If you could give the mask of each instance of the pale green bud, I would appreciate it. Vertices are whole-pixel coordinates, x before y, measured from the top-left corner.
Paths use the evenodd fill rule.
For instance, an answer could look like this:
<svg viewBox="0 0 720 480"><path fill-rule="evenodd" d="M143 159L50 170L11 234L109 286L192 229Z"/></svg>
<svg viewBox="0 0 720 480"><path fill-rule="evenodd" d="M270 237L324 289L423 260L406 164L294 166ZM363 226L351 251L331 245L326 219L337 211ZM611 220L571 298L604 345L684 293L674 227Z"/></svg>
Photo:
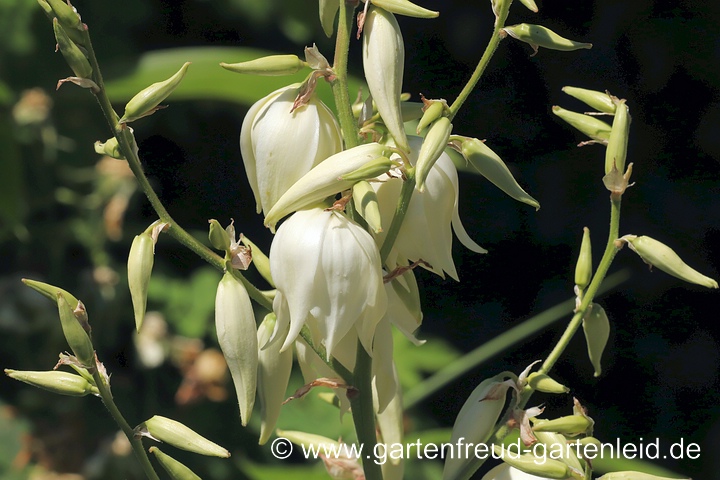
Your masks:
<svg viewBox="0 0 720 480"><path fill-rule="evenodd" d="M607 143L605 165L605 174L610 173L615 167L620 173L624 172L627 153L627 149L631 119L627 105L624 99L616 102L616 111L613 121L611 133Z"/></svg>
<svg viewBox="0 0 720 480"><path fill-rule="evenodd" d="M546 374L539 374L538 372L534 372L528 376L528 385L537 391L545 393L562 394L569 392L569 388L561 384Z"/></svg>
<svg viewBox="0 0 720 480"><path fill-rule="evenodd" d="M272 55L249 61L231 64L225 63L220 63L220 66L225 69L236 73L265 76L278 76L295 74L308 65L295 55Z"/></svg>
<svg viewBox="0 0 720 480"><path fill-rule="evenodd" d="M262 420L260 432L259 444L262 445L266 443L272 434L280 414L281 407L286 397L286 393L293 362L293 356L291 348L281 352L282 342L276 341L268 344L276 325L276 317L274 313L269 313L257 329L257 339L260 349L258 353L258 399L260 403Z"/></svg>
<svg viewBox="0 0 720 480"><path fill-rule="evenodd" d="M65 290L55 286L41 282L28 279L22 279L23 283L52 301L56 303L58 294L62 294L62 295L67 303L73 310L77 309L80 301L70 293Z"/></svg>
<svg viewBox="0 0 720 480"><path fill-rule="evenodd" d="M647 473L631 471L623 471L619 472L613 472L603 475L596 480L678 480L670 477L664 477L653 475ZM691 480L689 479L683 479L686 480Z"/></svg>
<svg viewBox="0 0 720 480"><path fill-rule="evenodd" d="M213 248L223 251L228 251L231 247L231 240L227 232L216 219L212 219L208 221L209 223L209 231L208 238Z"/></svg>
<svg viewBox="0 0 720 480"><path fill-rule="evenodd" d="M442 153L447 146L452 130L452 125L448 117L441 117L433 123L423 141L418 155L418 159L416 165L416 179L418 190L422 193L425 189L425 181L431 169Z"/></svg>
<svg viewBox="0 0 720 480"><path fill-rule="evenodd" d="M78 319L75 313L61 293L58 293L56 300L58 307L59 315L64 335L76 358L85 366L91 367L95 365L94 358L95 360L94 349L88 333Z"/></svg>
<svg viewBox="0 0 720 480"><path fill-rule="evenodd" d="M271 286L275 285L270 272L270 264L268 256L254 243L244 235L240 239L245 247L249 247L252 253L253 264L258 272Z"/></svg>
<svg viewBox="0 0 720 480"><path fill-rule="evenodd" d="M713 279L703 275L690 267L668 246L648 236L644 236L626 235L621 238L629 244L630 248L638 254L644 262L682 280L710 288L718 289L718 283Z"/></svg>
<svg viewBox="0 0 720 480"><path fill-rule="evenodd" d="M242 426L246 426L250 417L254 405L256 392L258 365L258 355L257 332L254 314L249 296L243 284L230 272L226 272L218 285L215 304L215 318L218 341L230 371L238 399Z"/></svg>
<svg viewBox="0 0 720 480"><path fill-rule="evenodd" d="M200 480L202 479L185 465L166 454L156 447L152 446L149 450L150 453L154 454L159 463L168 474L172 480Z"/></svg>
<svg viewBox="0 0 720 480"><path fill-rule="evenodd" d="M513 199L529 205L537 209L541 208L539 202L532 197L519 185L506 165L500 157L489 147L483 142L474 138L458 137L461 141L461 152L467 161L483 176Z"/></svg>
<svg viewBox="0 0 720 480"><path fill-rule="evenodd" d="M95 142L94 146L95 152L101 155L106 155L113 158L121 160L126 160L122 153L117 140L115 137L111 137L104 143L99 141Z"/></svg>
<svg viewBox="0 0 720 480"><path fill-rule="evenodd" d="M163 416L155 415L135 428L136 435L145 436L181 449L203 455L226 458L230 457L230 452L224 448L209 440L183 424L179 422Z"/></svg>
<svg viewBox="0 0 720 480"><path fill-rule="evenodd" d="M558 452L552 456L555 460L560 461L569 467L570 476L577 479L583 479L582 474L584 468L575 452L567 448L567 441L566 437L559 433L553 432L534 432L535 437L537 438L538 442L544 444L546 452Z"/></svg>
<svg viewBox="0 0 720 480"><path fill-rule="evenodd" d="M393 163L388 157L380 156L370 161L354 171L344 174L339 177L340 180L346 181L354 183L363 181L373 179L383 174L388 172L393 165Z"/></svg>
<svg viewBox="0 0 720 480"><path fill-rule="evenodd" d="M533 12L537 13L538 12L538 8L534 0L520 0L520 2L530 10Z"/></svg>
<svg viewBox="0 0 720 480"><path fill-rule="evenodd" d="M349 450L344 449L342 443L320 435L297 431L283 430L277 429L276 434L280 437L285 438L296 445L302 446L306 449L312 448L315 452L334 452L343 453Z"/></svg>
<svg viewBox="0 0 720 480"><path fill-rule="evenodd" d="M454 423L450 444L457 442L463 437L466 444L477 444L486 442L494 431L495 425L503 411L507 391L511 385L511 381L505 379L512 374L502 373L482 382L475 388L462 407ZM473 459L462 455L446 458L443 473L443 480L449 480L469 477L469 469L473 468Z"/></svg>
<svg viewBox="0 0 720 480"><path fill-rule="evenodd" d="M570 475L569 467L561 461L549 458L543 458L537 457L531 454L511 455L502 451L502 447L494 444L493 449L498 456L502 455L502 458L505 463L523 472L540 477L544 479L567 479Z"/></svg>
<svg viewBox="0 0 720 480"><path fill-rule="evenodd" d="M609 139L612 128L610 125L596 117L567 110L558 106L552 106L552 113L559 117L567 123L592 139L598 143L607 144Z"/></svg>
<svg viewBox="0 0 720 480"><path fill-rule="evenodd" d="M319 16L322 28L328 38L334 34L334 25L336 16L339 9L339 0L319 0Z"/></svg>
<svg viewBox="0 0 720 480"><path fill-rule="evenodd" d="M381 215L377 195L375 191L367 181L361 181L354 184L352 188L352 196L355 208L367 223L374 233L378 233L382 231L382 226Z"/></svg>
<svg viewBox="0 0 720 480"><path fill-rule="evenodd" d="M11 378L25 383L57 394L80 397L90 394L98 395L99 393L96 387L90 383L83 377L68 372L58 371L20 371L9 369L4 369L5 374Z"/></svg>
<svg viewBox="0 0 720 480"><path fill-rule="evenodd" d="M64 58L73 71L75 76L87 79L91 78L93 70L86 56L80 49L76 43L71 40L66 31L57 19L53 19L53 28L58 46Z"/></svg>
<svg viewBox="0 0 720 480"><path fill-rule="evenodd" d="M575 284L583 291L590 283L592 276L592 253L590 237L590 232L588 228L584 227L580 251L576 265L575 272Z"/></svg>
<svg viewBox="0 0 720 480"><path fill-rule="evenodd" d="M585 335L588 353L588 356L595 370L594 375L597 378L602 373L601 359L609 337L610 329L609 321L606 313L601 305L595 304L591 304L590 308L583 319L583 330Z"/></svg>
<svg viewBox="0 0 720 480"><path fill-rule="evenodd" d="M426 9L415 4L407 0L370 0L372 4L394 14L396 14L418 18L435 18L439 16L439 12Z"/></svg>
<svg viewBox="0 0 720 480"><path fill-rule="evenodd" d="M535 55L538 51L538 48L541 47L553 50L566 51L572 51L580 49L588 49L592 48L592 44L573 41L560 36L551 30L543 26L531 24L520 24L502 28L509 35L518 40L529 44L533 49Z"/></svg>
<svg viewBox="0 0 720 480"><path fill-rule="evenodd" d="M533 432L552 432L559 433L570 436L578 435L584 433L593 427L594 423L589 417L578 415L570 415L549 420L537 420L533 427Z"/></svg>
<svg viewBox="0 0 720 480"><path fill-rule="evenodd" d="M288 188L267 213L264 224L273 230L276 223L281 219L294 211L307 207L323 200L328 197L351 187L353 182L338 179L342 176L356 170L371 161L383 155L385 147L377 143L371 143L358 146L338 153L329 157L317 165Z"/></svg>
<svg viewBox="0 0 720 480"><path fill-rule="evenodd" d="M81 19L75 9L63 0L44 0L45 3L49 5L54 13L54 15L62 26L67 29L71 29L79 31L83 31L84 29ZM42 9L45 9L44 5Z"/></svg>
<svg viewBox="0 0 720 480"><path fill-rule="evenodd" d="M366 81L379 113L393 138L398 148L404 151L410 151L403 123L400 104L400 98L403 80L404 62L404 43L400 29L393 14L380 8L370 7L365 18L363 34L363 64Z"/></svg>
<svg viewBox="0 0 720 480"><path fill-rule="evenodd" d="M486 474L482 478L482 480L545 480L544 478L528 474L505 463L501 463L493 468Z"/></svg>
<svg viewBox="0 0 720 480"><path fill-rule="evenodd" d="M611 97L608 93L575 87L569 86L562 87L563 92L581 101L592 108L600 112L611 114L614 114L616 110L616 106Z"/></svg>
<svg viewBox="0 0 720 480"><path fill-rule="evenodd" d="M155 83L144 89L134 96L126 105L124 115L119 121L120 124L126 124L141 118L152 114L159 109L159 104L163 101L177 88L184 77L191 62L186 62L173 76L164 81Z"/></svg>
<svg viewBox="0 0 720 480"><path fill-rule="evenodd" d="M416 128L416 133L419 134L434 122L440 118L445 110L445 105L443 101L430 101L424 110L423 114Z"/></svg>
<svg viewBox="0 0 720 480"><path fill-rule="evenodd" d="M141 327L145 316L146 308L148 287L152 272L154 261L154 241L150 233L144 232L135 237L131 245L127 263L128 279L128 284L133 305L134 315L137 332Z"/></svg>

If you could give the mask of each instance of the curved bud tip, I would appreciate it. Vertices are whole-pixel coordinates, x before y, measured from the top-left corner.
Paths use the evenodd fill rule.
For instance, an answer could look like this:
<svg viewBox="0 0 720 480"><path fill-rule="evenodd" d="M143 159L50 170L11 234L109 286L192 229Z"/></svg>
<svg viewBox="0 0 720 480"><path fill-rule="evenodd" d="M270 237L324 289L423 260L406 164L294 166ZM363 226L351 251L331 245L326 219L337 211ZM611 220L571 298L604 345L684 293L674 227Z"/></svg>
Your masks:
<svg viewBox="0 0 720 480"><path fill-rule="evenodd" d="M264 76L277 76L290 75L296 73L308 65L295 55L272 55L249 61L231 64L225 63L220 63L221 67L229 71L237 73Z"/></svg>
<svg viewBox="0 0 720 480"><path fill-rule="evenodd" d="M166 80L155 83L144 89L137 94L127 103L123 117L117 122L121 124L125 124L152 114L160 108L159 104L164 100L177 88L184 77L191 62L186 62L175 74Z"/></svg>
<svg viewBox="0 0 720 480"><path fill-rule="evenodd" d="M392 13L407 16L418 18L435 18L439 16L439 12L430 10L415 4L407 0L370 0L371 3L376 6L384 9Z"/></svg>

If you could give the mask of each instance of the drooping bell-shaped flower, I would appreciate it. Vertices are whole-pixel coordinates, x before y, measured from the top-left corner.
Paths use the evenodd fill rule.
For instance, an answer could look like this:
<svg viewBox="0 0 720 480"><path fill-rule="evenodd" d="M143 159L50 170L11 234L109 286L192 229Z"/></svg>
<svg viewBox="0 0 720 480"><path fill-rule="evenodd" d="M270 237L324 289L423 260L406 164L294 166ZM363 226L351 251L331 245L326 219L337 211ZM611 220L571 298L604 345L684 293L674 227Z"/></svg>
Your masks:
<svg viewBox="0 0 720 480"><path fill-rule="evenodd" d="M257 204L257 212L266 214L284 192L306 173L326 158L342 150L342 136L337 122L331 110L314 95L310 96L304 104L293 110L293 106L301 84L295 84L275 91L257 102L250 108L243 123L240 138L240 147L247 176Z"/></svg>
<svg viewBox="0 0 720 480"><path fill-rule="evenodd" d="M388 260L388 264L404 264L408 260L415 261L422 260L428 263L430 270L443 277L445 272L457 281L457 274L452 257L452 235L451 226L461 243L471 250L478 253L487 253L484 249L474 242L467 234L460 220L458 212L458 180L457 171L448 154L443 152L428 173L422 193L416 187L405 217ZM385 175L378 177L380 181L371 183L376 190L381 211L383 225L390 225L392 220L402 185L402 180ZM410 161L414 167L423 140L418 137L408 137L411 150ZM382 232L376 236L380 245L385 240L385 233Z"/></svg>
<svg viewBox="0 0 720 480"><path fill-rule="evenodd" d="M296 338L303 326L307 325L315 342L324 344L329 358L338 342L353 329L367 351L372 352L372 340L376 326L386 311L387 299L383 281L379 252L370 234L340 213L317 208L296 212L280 226L273 241L270 252L271 273L278 292L275 298L273 308L277 316L276 331L283 332L289 322L289 331L284 341L282 350L288 348Z"/></svg>

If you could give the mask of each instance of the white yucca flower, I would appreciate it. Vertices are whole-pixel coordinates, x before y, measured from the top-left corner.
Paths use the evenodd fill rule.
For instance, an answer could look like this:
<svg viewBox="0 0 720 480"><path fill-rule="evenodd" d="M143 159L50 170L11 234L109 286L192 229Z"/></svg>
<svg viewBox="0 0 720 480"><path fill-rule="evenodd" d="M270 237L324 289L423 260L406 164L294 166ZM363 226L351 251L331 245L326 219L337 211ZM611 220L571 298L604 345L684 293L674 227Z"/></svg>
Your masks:
<svg viewBox="0 0 720 480"><path fill-rule="evenodd" d="M457 171L448 154L443 152L428 173L425 183L425 190L421 193L416 186L407 212L388 260L388 265L405 264L408 260L415 261L422 260L430 264L430 270L443 277L445 272L457 281L457 274L452 257L452 235L451 226L461 243L471 250L478 253L487 252L469 237L460 220L458 212L458 180ZM394 214L402 185L402 180L384 175L375 182L370 182L376 190L381 211L382 225L390 225ZM421 138L412 136L408 138L411 150L410 161L414 167L422 142ZM378 244L383 243L386 233L382 232L377 235Z"/></svg>
<svg viewBox="0 0 720 480"><path fill-rule="evenodd" d="M333 113L313 94L306 103L293 110L293 106L299 91L300 84L295 84L277 90L255 103L248 112L243 122L240 138L241 152L247 176L255 197L258 213L262 212L265 216L284 192L313 167L328 157L342 150L342 134Z"/></svg>
<svg viewBox="0 0 720 480"><path fill-rule="evenodd" d="M289 332L284 340L282 351L292 345L303 326L307 325L315 342L324 344L329 358L338 342L352 330L356 331L358 337L368 352L372 352L372 341L376 326L386 311L387 302L378 250L371 236L362 228L340 213L316 208L296 212L280 226L273 240L270 252L271 275L278 289L273 308L277 316L276 331L283 332L289 323Z"/></svg>
<svg viewBox="0 0 720 480"><path fill-rule="evenodd" d="M491 469L481 480L549 480L546 478L526 473L511 466L505 463L503 463Z"/></svg>

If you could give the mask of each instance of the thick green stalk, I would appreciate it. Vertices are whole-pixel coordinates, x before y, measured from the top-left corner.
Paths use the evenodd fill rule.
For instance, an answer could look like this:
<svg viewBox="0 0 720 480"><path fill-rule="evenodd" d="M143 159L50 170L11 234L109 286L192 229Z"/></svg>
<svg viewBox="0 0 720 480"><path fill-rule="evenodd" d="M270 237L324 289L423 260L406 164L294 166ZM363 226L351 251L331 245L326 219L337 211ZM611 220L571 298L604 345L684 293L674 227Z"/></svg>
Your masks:
<svg viewBox="0 0 720 480"><path fill-rule="evenodd" d="M352 112L352 103L350 98L347 80L348 74L348 58L350 41L355 9L349 8L346 1L339 0L340 8L333 69L335 78L331 83L340 125L342 131L346 150L359 144L357 123Z"/></svg>
<svg viewBox="0 0 720 480"><path fill-rule="evenodd" d="M363 447L363 452L374 452L374 446L377 441L376 438L375 417L373 404L372 383L372 359L366 351L362 344L358 340L355 367L353 378L353 385L357 390L354 396L349 396L353 419L359 444ZM365 480L382 480L382 472L380 464L372 454L365 454L362 459Z"/></svg>
<svg viewBox="0 0 720 480"><path fill-rule="evenodd" d="M150 461L142 444L141 439L136 437L133 430L124 418L114 402L109 385L105 382L105 378L101 375L96 367L93 373L93 378L98 389L103 403L116 423L121 429L128 439L137 458L147 478L151 480L160 480Z"/></svg>
<svg viewBox="0 0 720 480"><path fill-rule="evenodd" d="M397 203L396 210L384 241L380 250L381 262L384 264L394 244L405 216L407 213L416 184L415 179L415 173L414 169L408 169L406 173L406 178L402 186L400 196Z"/></svg>

